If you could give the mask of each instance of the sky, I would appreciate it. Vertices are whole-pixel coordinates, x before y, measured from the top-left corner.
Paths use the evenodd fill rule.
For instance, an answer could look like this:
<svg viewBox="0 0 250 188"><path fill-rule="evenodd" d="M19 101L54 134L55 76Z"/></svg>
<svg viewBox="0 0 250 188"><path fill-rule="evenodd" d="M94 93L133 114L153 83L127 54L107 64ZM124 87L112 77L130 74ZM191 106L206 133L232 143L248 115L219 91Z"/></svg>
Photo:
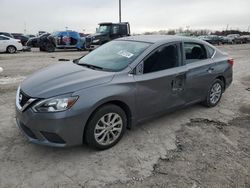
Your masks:
<svg viewBox="0 0 250 188"><path fill-rule="evenodd" d="M244 31L249 30L250 24L250 0L122 0L122 21L126 21L130 22L132 33L136 33L183 28L198 29L221 30L226 29L228 24L228 29L238 29ZM99 22L116 22L119 20L118 13L118 0L11 0L0 0L0 31L13 32L19 32L24 33L26 27L26 34L35 34L41 30L51 32L58 30L64 30L66 28L80 32L90 33L94 32Z"/></svg>

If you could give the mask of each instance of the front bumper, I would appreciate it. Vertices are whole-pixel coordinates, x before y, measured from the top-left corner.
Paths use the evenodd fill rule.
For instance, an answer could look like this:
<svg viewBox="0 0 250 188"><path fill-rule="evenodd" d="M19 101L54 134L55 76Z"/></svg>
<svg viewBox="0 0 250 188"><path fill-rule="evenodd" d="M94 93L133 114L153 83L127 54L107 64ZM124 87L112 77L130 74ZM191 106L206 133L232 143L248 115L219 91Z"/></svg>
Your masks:
<svg viewBox="0 0 250 188"><path fill-rule="evenodd" d="M68 111L56 113L35 113L30 107L22 113L16 106L16 119L17 125L23 134L27 137L29 141L33 143L51 146L60 147L73 146L82 144L84 127L86 121L83 114L73 115L75 114L74 110L70 109Z"/></svg>

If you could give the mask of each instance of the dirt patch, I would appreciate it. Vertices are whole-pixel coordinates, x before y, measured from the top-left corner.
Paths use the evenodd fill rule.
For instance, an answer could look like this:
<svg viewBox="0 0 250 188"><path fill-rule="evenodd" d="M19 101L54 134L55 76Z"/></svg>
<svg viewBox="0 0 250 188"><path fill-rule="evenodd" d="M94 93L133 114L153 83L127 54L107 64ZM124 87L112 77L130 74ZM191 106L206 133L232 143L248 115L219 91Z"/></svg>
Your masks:
<svg viewBox="0 0 250 188"><path fill-rule="evenodd" d="M250 87L250 76L245 76L247 77L244 77L240 80L242 80L242 84L247 85L245 86ZM249 89L250 91L250 88L246 88Z"/></svg>
<svg viewBox="0 0 250 188"><path fill-rule="evenodd" d="M4 77L0 78L0 85L4 85L17 83L20 82L26 78L23 76L18 76L16 77Z"/></svg>
<svg viewBox="0 0 250 188"><path fill-rule="evenodd" d="M216 121L205 119L194 119L177 131L176 140L177 149L168 151L165 157L159 159L158 163L154 165L154 169L151 176L143 181L136 180L136 179L128 183L118 185L121 187L133 186L140 187L210 187L250 187L250 116L236 118L228 123L228 124Z"/></svg>
<svg viewBox="0 0 250 188"><path fill-rule="evenodd" d="M250 114L250 106L248 105L242 105L239 110L240 112L246 114Z"/></svg>

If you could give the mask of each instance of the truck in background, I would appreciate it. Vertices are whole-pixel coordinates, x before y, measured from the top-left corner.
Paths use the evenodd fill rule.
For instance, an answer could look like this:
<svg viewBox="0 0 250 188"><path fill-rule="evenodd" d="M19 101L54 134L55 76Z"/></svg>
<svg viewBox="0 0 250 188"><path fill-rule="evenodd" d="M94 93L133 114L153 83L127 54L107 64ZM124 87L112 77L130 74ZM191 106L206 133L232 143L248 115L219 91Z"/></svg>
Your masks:
<svg viewBox="0 0 250 188"><path fill-rule="evenodd" d="M85 40L85 46L87 50L91 50L98 46L106 43L110 41L121 37L130 36L130 25L128 22L114 23L108 22L104 22L106 23L100 23L98 28L96 29L96 33L91 35L88 35Z"/></svg>

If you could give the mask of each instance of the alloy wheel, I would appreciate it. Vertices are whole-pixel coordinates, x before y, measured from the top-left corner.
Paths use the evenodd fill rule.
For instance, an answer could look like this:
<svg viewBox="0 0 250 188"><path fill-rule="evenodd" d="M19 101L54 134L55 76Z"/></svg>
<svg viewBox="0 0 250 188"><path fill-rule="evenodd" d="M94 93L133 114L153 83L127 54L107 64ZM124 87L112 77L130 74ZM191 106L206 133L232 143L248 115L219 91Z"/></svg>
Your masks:
<svg viewBox="0 0 250 188"><path fill-rule="evenodd" d="M222 92L222 87L218 82L214 84L211 89L210 94L210 101L212 104L216 104L220 99Z"/></svg>
<svg viewBox="0 0 250 188"><path fill-rule="evenodd" d="M14 53L16 51L15 47L11 46L8 47L8 52L10 53Z"/></svg>
<svg viewBox="0 0 250 188"><path fill-rule="evenodd" d="M103 145L109 145L115 142L119 137L122 131L123 125L123 121L120 115L116 113L107 113L99 119L95 127L94 134L95 139L98 144Z"/></svg>

